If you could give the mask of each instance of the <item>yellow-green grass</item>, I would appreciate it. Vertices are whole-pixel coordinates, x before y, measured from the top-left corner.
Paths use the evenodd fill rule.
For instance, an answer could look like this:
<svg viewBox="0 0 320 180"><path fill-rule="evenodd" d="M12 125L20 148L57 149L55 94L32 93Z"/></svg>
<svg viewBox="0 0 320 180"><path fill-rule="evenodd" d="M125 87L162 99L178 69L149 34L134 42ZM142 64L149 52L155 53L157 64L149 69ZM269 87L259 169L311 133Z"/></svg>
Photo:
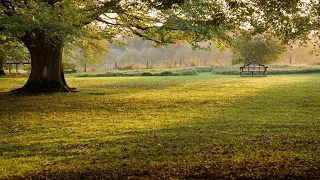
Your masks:
<svg viewBox="0 0 320 180"><path fill-rule="evenodd" d="M0 78L0 179L150 179L217 179L250 178L301 179L314 179L320 177L320 74L306 75L290 75L259 77L220 76L209 73L186 77L130 77L68 78L67 81L71 87L76 87L81 91L77 93L66 93L31 95L19 95L6 92L21 86L26 82L26 78Z"/></svg>

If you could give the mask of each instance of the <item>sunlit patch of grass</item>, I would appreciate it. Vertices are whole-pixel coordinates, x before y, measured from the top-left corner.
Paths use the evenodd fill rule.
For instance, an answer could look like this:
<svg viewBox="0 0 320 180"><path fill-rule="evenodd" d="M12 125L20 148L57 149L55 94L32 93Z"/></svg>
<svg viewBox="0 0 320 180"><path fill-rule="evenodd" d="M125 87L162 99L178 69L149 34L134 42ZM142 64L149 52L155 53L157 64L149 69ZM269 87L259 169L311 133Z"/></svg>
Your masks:
<svg viewBox="0 0 320 180"><path fill-rule="evenodd" d="M18 78L8 79L0 79L0 117L0 179L37 179L41 178L54 179L89 179L115 179L140 178L144 179L197 178L203 179L224 178L302 178L313 179L319 177L320 159L319 137L320 127L320 75L297 75L271 76L264 78L240 78L236 76L219 76L210 74L188 77L174 77L72 78L67 79L70 86L79 88L79 93L64 93L21 96L4 92L20 86L27 80Z"/></svg>
<svg viewBox="0 0 320 180"><path fill-rule="evenodd" d="M25 78L7 78L1 77L0 80L1 84L0 85L0 92L5 92L15 89L22 87L26 82L28 80Z"/></svg>

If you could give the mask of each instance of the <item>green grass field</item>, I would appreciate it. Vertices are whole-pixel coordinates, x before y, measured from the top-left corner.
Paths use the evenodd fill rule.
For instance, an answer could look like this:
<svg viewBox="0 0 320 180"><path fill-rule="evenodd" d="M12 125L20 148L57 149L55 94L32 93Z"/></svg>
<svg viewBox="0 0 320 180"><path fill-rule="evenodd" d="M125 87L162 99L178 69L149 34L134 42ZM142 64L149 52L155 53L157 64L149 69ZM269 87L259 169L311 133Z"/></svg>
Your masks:
<svg viewBox="0 0 320 180"><path fill-rule="evenodd" d="M9 90L20 87L26 82L26 78L0 78L0 179L271 179L316 179L320 177L320 74L304 75L273 75L266 77L247 77L214 75L210 73L202 73L196 76L148 77L107 77L79 78L69 77L67 81L71 87L76 87L81 91L77 93L66 93L31 95L20 95L8 93Z"/></svg>

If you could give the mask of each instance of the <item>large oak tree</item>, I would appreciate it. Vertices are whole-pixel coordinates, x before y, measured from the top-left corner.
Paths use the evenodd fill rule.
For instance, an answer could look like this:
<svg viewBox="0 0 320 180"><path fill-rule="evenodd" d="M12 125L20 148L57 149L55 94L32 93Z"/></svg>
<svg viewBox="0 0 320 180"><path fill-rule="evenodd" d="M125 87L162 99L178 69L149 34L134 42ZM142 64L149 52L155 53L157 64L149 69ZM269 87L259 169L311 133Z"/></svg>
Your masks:
<svg viewBox="0 0 320 180"><path fill-rule="evenodd" d="M0 4L0 37L2 41L7 41L18 40L22 41L29 51L31 56L31 73L27 82L23 87L18 90L24 92L67 92L71 91L64 78L62 62L62 54L65 43L72 41L79 37L104 38L111 42L119 38L119 35L124 35L130 32L161 43L167 41L160 35L154 36L161 23L165 21L165 16L162 15L162 11L169 9L173 6L182 2L179 1L169 1L165 0L159 1L145 1L99 0L2 0Z"/></svg>

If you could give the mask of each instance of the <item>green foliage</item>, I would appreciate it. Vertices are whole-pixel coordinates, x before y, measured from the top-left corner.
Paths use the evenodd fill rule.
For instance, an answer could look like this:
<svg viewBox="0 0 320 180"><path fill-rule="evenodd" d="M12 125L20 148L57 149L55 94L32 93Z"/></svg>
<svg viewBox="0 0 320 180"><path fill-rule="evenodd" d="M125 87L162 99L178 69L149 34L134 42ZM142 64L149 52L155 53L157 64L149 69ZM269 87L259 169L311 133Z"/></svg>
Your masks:
<svg viewBox="0 0 320 180"><path fill-rule="evenodd" d="M17 62L30 61L30 56L27 51L27 50L21 43L17 42L6 42L2 44L0 44L0 75L4 75L4 69L3 69L4 67L9 68L7 67L6 67L5 62Z"/></svg>
<svg viewBox="0 0 320 180"><path fill-rule="evenodd" d="M264 1L252 0L252 5L257 11L255 14L256 16L251 24L254 28L254 32L268 32L278 37L285 42L294 41L300 38L307 39L312 31L318 32L319 28L318 20L319 16L319 0L311 0L307 1L297 0L291 1L287 0L283 1Z"/></svg>
<svg viewBox="0 0 320 180"><path fill-rule="evenodd" d="M176 74L171 71L164 71L160 73L159 72L159 76L175 76Z"/></svg>
<svg viewBox="0 0 320 180"><path fill-rule="evenodd" d="M166 40L173 42L168 38L173 38L176 32L168 32L169 37L165 38L161 37L168 31L162 28L160 31L158 24L164 23L166 18L163 12L167 10L167 7L177 4L173 2L151 1L154 3L149 3L138 1L123 2L118 0L114 1L88 1L78 0L72 1L66 0L48 1L44 0L36 1L18 1L8 0L0 3L0 32L1 40L21 39L27 33L41 32L45 34L48 39L53 39L64 42L73 41L76 37L84 38L82 37L100 38L102 37L110 42L118 41L118 35L127 36L132 32L137 35L162 43ZM153 16L150 14L157 13Z"/></svg>
<svg viewBox="0 0 320 180"><path fill-rule="evenodd" d="M91 26L88 26L82 30L82 27L88 25L95 17L96 10L90 8L97 8L101 5L92 1L75 1L61 0L49 2L44 0L40 1L17 1L7 0L9 1L2 2L0 7L3 12L3 16L0 20L1 24L0 28L4 34L10 37L21 38L28 32L40 31L45 34L48 39L54 38L56 40L65 42L66 41L71 40L76 36L82 36L89 32L88 29L92 30Z"/></svg>
<svg viewBox="0 0 320 180"><path fill-rule="evenodd" d="M211 43L215 43L219 48L224 49L226 44L230 42L230 37L228 33L231 31L230 24L233 21L228 21L227 13L223 7L223 2L215 1L207 2L209 1L187 1L175 9L174 13L170 16L168 25L171 26L187 34L183 34L185 40L191 43L193 48L205 48L210 47ZM202 46L199 42L209 41L208 46Z"/></svg>
<svg viewBox="0 0 320 180"><path fill-rule="evenodd" d="M181 69L183 70L179 70L178 72L180 75L187 76L191 76L198 75L198 71L194 69Z"/></svg>
<svg viewBox="0 0 320 180"><path fill-rule="evenodd" d="M7 0L0 4L1 17L0 15L0 26L1 34L7 37L22 37L27 32L36 30L44 32L50 37L59 37L58 39L63 41L75 39L73 37L94 36L98 35L102 36L110 41L114 41L117 34L128 35L132 33L144 38L150 39L159 44L167 42L176 42L180 40L185 40L192 43L196 48L200 45L195 43L207 40L219 44L221 48L224 48L224 43L230 42L230 33L261 34L265 32L279 37L281 41L285 42L302 38L306 39L313 30L315 37L318 37L318 19L319 15L318 0L311 0L307 3L298 0L294 1L289 0L281 1L260 1L256 0L242 1L207 1L203 0L193 1L133 1L123 2L118 0L114 1L84 1L80 0L70 1L66 0L48 1L44 0L38 1L19 1ZM244 28L244 24L249 25Z"/></svg>
<svg viewBox="0 0 320 180"><path fill-rule="evenodd" d="M68 43L65 49L64 58L64 63L65 65L69 64L69 65L73 66L73 70L77 65L77 64L84 68L84 71L86 71L88 66L91 65L101 64L101 63L105 62L105 58L108 54L109 53L108 46L108 42L104 40L91 39L87 38L78 38L77 41L71 42L73 43Z"/></svg>
<svg viewBox="0 0 320 180"><path fill-rule="evenodd" d="M71 86L78 86L81 92L69 94L45 94L29 96L17 96L5 92L9 90L23 85L27 78L0 78L0 155L0 179L270 179L318 179L320 171L319 126L320 74L271 76L267 78L239 78L235 76L221 76L209 74L203 74L198 76L158 77L67 78Z"/></svg>
<svg viewBox="0 0 320 180"><path fill-rule="evenodd" d="M140 75L143 76L152 76L154 75L150 72L144 72Z"/></svg>
<svg viewBox="0 0 320 180"><path fill-rule="evenodd" d="M211 72L213 68L214 67L195 67L194 69L199 73L207 72Z"/></svg>
<svg viewBox="0 0 320 180"><path fill-rule="evenodd" d="M232 48L232 49L234 53L234 64L246 64L250 62L251 61L258 61L263 64L265 64L277 61L282 53L285 51L285 47L277 40L269 36L265 36L261 35L249 39L245 37L239 37L236 42L233 43Z"/></svg>
<svg viewBox="0 0 320 180"><path fill-rule="evenodd" d="M200 0L196 1L188 1L178 7L176 12L169 18L178 30L189 30L194 34L190 41L195 47L199 47L198 41L210 41L217 44L220 48L224 49L226 45L229 46L235 36L244 35L247 37L253 37L260 34L267 34L277 38L283 44L289 44L299 40L306 43L309 39L315 44L315 52L320 51L319 20L319 0L312 0L308 1L298 0L293 1L289 0L280 1L276 0L266 1L255 0L241 1L213 1Z"/></svg>

